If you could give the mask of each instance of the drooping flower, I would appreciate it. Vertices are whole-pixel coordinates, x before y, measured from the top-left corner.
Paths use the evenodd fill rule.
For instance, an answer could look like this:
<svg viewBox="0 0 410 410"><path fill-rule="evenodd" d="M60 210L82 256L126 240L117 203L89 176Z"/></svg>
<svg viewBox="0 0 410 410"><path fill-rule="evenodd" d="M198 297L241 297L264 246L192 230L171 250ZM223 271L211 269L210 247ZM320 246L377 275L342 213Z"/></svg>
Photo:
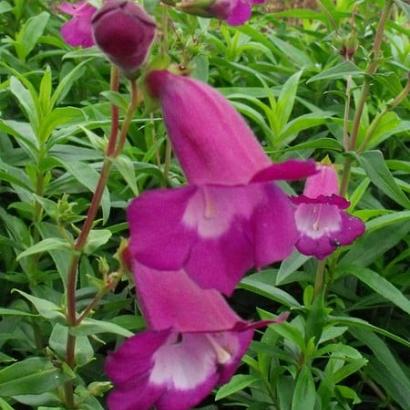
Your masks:
<svg viewBox="0 0 410 410"><path fill-rule="evenodd" d="M190 184L186 187L146 192L133 201L127 211L131 234L129 250L132 256L143 264L159 270L178 270L183 268L202 288L214 288L229 295L245 272L253 267L260 267L285 258L290 254L297 238L292 205L286 195L271 181L279 179L290 180L302 178L315 172L315 162L291 161L280 164L272 164L245 121L224 97L207 85L189 78L177 76L165 71L156 71L148 75L148 87L161 104L166 126L175 151Z"/></svg>
<svg viewBox="0 0 410 410"><path fill-rule="evenodd" d="M263 3L265 0L211 0L208 2L201 0L183 0L177 4L178 8L188 13L205 17L215 17L219 19L224 20L230 25L234 26L243 24L251 18L253 5Z"/></svg>
<svg viewBox="0 0 410 410"><path fill-rule="evenodd" d="M138 5L135 2L127 0L107 0L104 4L93 17L92 22L93 33L96 43L112 62L118 66L127 74L132 75L144 62L147 56L155 35L155 21Z"/></svg>
<svg viewBox="0 0 410 410"><path fill-rule="evenodd" d="M159 410L189 410L205 398L216 385L227 382L238 366L252 339L253 326L239 318L229 307L218 291L201 289L190 279L183 270L162 272L151 269L132 261L139 302L148 323L148 330L129 339L114 353L109 356L106 363L106 372L113 382L115 387L108 399L109 410L147 410L154 406ZM285 317L279 316L277 322L283 321Z"/></svg>
<svg viewBox="0 0 410 410"><path fill-rule="evenodd" d="M71 3L65 2L58 6L59 10L74 17L70 21L66 22L61 28L61 35L66 43L74 47L88 48L94 45L94 40L92 35L91 20L97 9L85 1L80 1L76 3Z"/></svg>
<svg viewBox="0 0 410 410"><path fill-rule="evenodd" d="M329 255L338 247L342 245L347 245L353 242L356 238L364 233L365 227L361 220L346 213L344 210L349 207L349 202L345 199L337 195L338 191L338 178L337 173L332 165L318 165L319 173L315 175L308 177L306 183L303 195L292 199L297 206L295 213L295 219L297 228L299 232L299 238L296 244L297 249L304 254L314 256L321 260Z"/></svg>

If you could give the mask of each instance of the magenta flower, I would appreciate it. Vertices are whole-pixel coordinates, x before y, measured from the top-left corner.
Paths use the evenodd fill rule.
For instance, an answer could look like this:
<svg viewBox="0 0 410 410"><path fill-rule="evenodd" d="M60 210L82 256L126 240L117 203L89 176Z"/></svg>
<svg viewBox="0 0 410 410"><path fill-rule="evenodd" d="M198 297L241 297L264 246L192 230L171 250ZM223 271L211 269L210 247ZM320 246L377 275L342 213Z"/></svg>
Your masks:
<svg viewBox="0 0 410 410"><path fill-rule="evenodd" d="M216 290L204 290L198 287L186 274L183 270L162 272L152 270L133 261L133 267L139 301L150 330L141 333L129 339L114 353L109 356L106 363L106 372L116 387L108 398L108 406L110 410L147 410L154 406L159 410L189 410L206 397L216 385L227 382L238 366L252 339L254 325L250 325L239 318L229 307L221 295ZM283 316L278 318L277 323L284 320Z"/></svg>
<svg viewBox="0 0 410 410"><path fill-rule="evenodd" d="M103 6L93 17L92 24L95 41L99 47L113 63L120 67L125 73L132 74L144 63L154 38L156 25L154 20L143 10L143 8L132 1L124 0L106 0Z"/></svg>
<svg viewBox="0 0 410 410"><path fill-rule="evenodd" d="M295 213L295 219L297 228L299 232L299 238L296 244L297 249L303 254L315 256L320 260L331 254L338 246L347 245L353 242L356 238L364 233L365 227L363 223L360 219L351 216L343 210L349 207L349 202L343 198L337 195L338 191L338 178L335 169L330 165L318 165L319 173L315 175L308 177L306 182L304 194L291 200L297 205Z"/></svg>
<svg viewBox="0 0 410 410"><path fill-rule="evenodd" d="M58 8L61 11L74 17L70 21L66 22L61 28L61 35L66 43L74 47L80 46L79 47L87 48L94 45L94 40L92 36L91 20L93 15L96 11L96 8L92 6L85 1L80 1L76 3L70 3L66 2L61 4Z"/></svg>
<svg viewBox="0 0 410 410"><path fill-rule="evenodd" d="M178 4L178 8L188 13L205 17L215 17L219 19L224 20L229 24L234 26L243 24L251 18L252 10L252 5L261 3L265 0L212 0L208 2L201 0L183 0Z"/></svg>
<svg viewBox="0 0 410 410"><path fill-rule="evenodd" d="M291 161L281 164L272 164L246 123L227 100L209 86L193 79L177 76L165 71L156 71L148 76L148 86L161 103L165 122L177 156L191 185L183 188L158 190L143 193L132 202L128 210L128 217L131 235L129 249L131 257L152 268L162 270L178 270L182 269L203 288L214 288L229 295L245 272L253 267L260 267L285 258L290 254L298 236L294 220L293 206L285 194L271 181L278 179L297 179L315 173L315 162Z"/></svg>

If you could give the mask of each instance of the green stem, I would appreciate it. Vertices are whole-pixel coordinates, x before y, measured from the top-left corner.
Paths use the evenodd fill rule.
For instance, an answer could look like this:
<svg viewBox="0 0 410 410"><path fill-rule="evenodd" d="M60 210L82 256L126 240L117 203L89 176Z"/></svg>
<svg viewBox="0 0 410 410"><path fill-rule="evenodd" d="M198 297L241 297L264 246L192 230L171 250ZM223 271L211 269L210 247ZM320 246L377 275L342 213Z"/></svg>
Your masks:
<svg viewBox="0 0 410 410"><path fill-rule="evenodd" d="M126 142L126 139L128 132L129 127L131 123L137 107L138 103L138 91L136 79L130 80L131 92L131 100L128 107L126 116L123 123L120 133L118 145L115 151L112 155L113 159L114 158L118 157L122 151Z"/></svg>
<svg viewBox="0 0 410 410"><path fill-rule="evenodd" d="M377 28L374 42L372 50L372 56L366 71L363 85L353 120L350 142L348 145L348 150L355 150L360 127L361 120L366 102L369 95L370 87L370 77L376 73L380 60L381 47L385 25L390 13L392 6L392 0L386 0ZM349 181L352 162L351 158L347 157L345 160L343 173L342 186L340 192L346 195Z"/></svg>
<svg viewBox="0 0 410 410"><path fill-rule="evenodd" d="M323 259L318 262L315 279L314 290L314 295L315 299L320 296L323 290L325 283L325 275L326 259Z"/></svg>
<svg viewBox="0 0 410 410"><path fill-rule="evenodd" d="M171 143L168 138L166 141L165 152L165 159L163 173L164 171L164 178L167 184L170 185L169 182L169 176L171 163L172 153L172 147Z"/></svg>

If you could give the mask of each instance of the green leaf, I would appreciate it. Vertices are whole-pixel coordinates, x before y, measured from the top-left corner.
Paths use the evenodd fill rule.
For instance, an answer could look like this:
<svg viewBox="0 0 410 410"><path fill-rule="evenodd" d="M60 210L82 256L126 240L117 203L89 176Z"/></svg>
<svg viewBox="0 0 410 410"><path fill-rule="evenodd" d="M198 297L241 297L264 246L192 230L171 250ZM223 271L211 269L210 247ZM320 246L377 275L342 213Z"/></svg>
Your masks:
<svg viewBox="0 0 410 410"><path fill-rule="evenodd" d="M336 271L343 272L345 266L350 266L354 265L359 266L367 266L383 255L387 251L392 248L406 236L410 230L410 222L400 223L388 224L382 229L373 230L365 233L362 237L357 240L354 245L340 261ZM369 244L377 244L377 246L369 246Z"/></svg>
<svg viewBox="0 0 410 410"><path fill-rule="evenodd" d="M91 59L87 59L74 67L60 82L57 87L51 99L50 103L51 107L53 107L63 100L75 82L80 78L81 78L85 71L84 65L88 63ZM67 54L64 56L67 57Z"/></svg>
<svg viewBox="0 0 410 410"><path fill-rule="evenodd" d="M88 163L77 161L67 161L59 157L58 160L67 171L82 185L88 189L92 192L94 192L98 182L100 174L92 167ZM103 217L105 223L109 216L111 206L111 202L109 192L107 188L105 188L102 198L102 205Z"/></svg>
<svg viewBox="0 0 410 410"><path fill-rule="evenodd" d="M17 257L17 261L18 261L25 257L36 254L48 251L65 249L69 249L71 245L66 241L60 238L46 238L37 243L20 253Z"/></svg>
<svg viewBox="0 0 410 410"><path fill-rule="evenodd" d="M293 396L291 410L314 410L315 406L316 397L316 393L315 386L312 374L310 368L304 364L297 378L296 384Z"/></svg>
<svg viewBox="0 0 410 410"><path fill-rule="evenodd" d="M360 267L353 266L350 268L345 268L345 270L353 275L368 286L374 291L384 298L388 300L395 305L410 315L410 300L398 289L386 279L377 273L372 270Z"/></svg>
<svg viewBox="0 0 410 410"><path fill-rule="evenodd" d="M343 151L342 145L336 140L332 138L320 138L308 141L288 147L285 151L295 151L309 149L323 149L337 151Z"/></svg>
<svg viewBox="0 0 410 410"><path fill-rule="evenodd" d="M337 384L351 375L355 373L361 368L367 364L367 359L361 358L362 359L357 359L352 361L348 364L344 366L340 369L333 373L331 377L333 384Z"/></svg>
<svg viewBox="0 0 410 410"><path fill-rule="evenodd" d="M364 330L375 332L387 337L409 348L410 348L410 342L384 329L371 324L364 320L357 318L353 317L337 316L329 316L329 323L341 324L349 327L350 328L355 328L366 329Z"/></svg>
<svg viewBox="0 0 410 410"><path fill-rule="evenodd" d="M403 0L394 0L395 3L403 10L406 15L408 20L410 20L410 4Z"/></svg>
<svg viewBox="0 0 410 410"><path fill-rule="evenodd" d="M50 301L33 296L22 291L14 288L14 292L17 292L30 301L34 306L40 315L48 320L65 319L65 315L62 313L62 309L58 306Z"/></svg>
<svg viewBox="0 0 410 410"><path fill-rule="evenodd" d="M379 361L383 366L385 370L385 376L392 380L396 386L396 390L401 394L398 402L402 404L403 408L410 407L410 380L401 367L401 366L390 350L385 342L381 338L374 334L360 329L355 329L350 331L354 337L361 341L367 348L371 349L377 361Z"/></svg>
<svg viewBox="0 0 410 410"><path fill-rule="evenodd" d="M139 196L139 190L137 184L135 171L134 166L131 159L125 155L121 155L114 160L114 164L130 188L134 196Z"/></svg>
<svg viewBox="0 0 410 410"><path fill-rule="evenodd" d="M13 76L10 80L10 90L17 99L24 111L32 126L34 130L38 130L39 122L39 114L34 100L32 95L23 85L17 78Z"/></svg>
<svg viewBox="0 0 410 410"><path fill-rule="evenodd" d="M289 143L295 139L301 131L324 124L328 123L332 113L323 112L319 114L315 113L305 114L298 117L291 121L285 126L280 135L279 138L283 143Z"/></svg>
<svg viewBox="0 0 410 410"><path fill-rule="evenodd" d="M410 211L400 211L396 212L375 218L370 221L366 223L366 231L369 232L384 228L392 224L399 223L407 222L410 218Z"/></svg>
<svg viewBox="0 0 410 410"><path fill-rule="evenodd" d="M21 28L17 36L15 41L15 45L16 51L20 59L24 61L33 49L42 35L48 22L50 16L48 12L43 12L38 15L31 17L27 20Z"/></svg>
<svg viewBox="0 0 410 410"><path fill-rule="evenodd" d="M37 316L28 312L18 310L14 309L6 308L0 308L0 315L3 316L25 316L34 317Z"/></svg>
<svg viewBox="0 0 410 410"><path fill-rule="evenodd" d="M54 367L47 359L38 357L32 357L18 362L0 370L0 395L4 397L8 397L27 394L39 394L50 391L63 384L67 377L62 374L60 370Z"/></svg>
<svg viewBox="0 0 410 410"><path fill-rule="evenodd" d="M68 332L68 328L58 323L54 327L51 333L49 340L49 344L50 348L54 350L61 358L65 358L66 352ZM89 341L87 336L78 336L76 339L75 349L76 365L83 366L88 363L93 359L94 355L94 351L92 346Z"/></svg>
<svg viewBox="0 0 410 410"><path fill-rule="evenodd" d="M295 47L288 42L282 40L272 34L269 38L281 53L290 59L296 66L301 67L307 67L313 65L313 63L309 56L302 50Z"/></svg>
<svg viewBox="0 0 410 410"><path fill-rule="evenodd" d="M335 66L323 71L320 73L310 78L306 83L308 84L313 82L318 81L333 79L340 79L344 78L349 75L353 77L363 76L364 72L359 69L356 65L349 61L345 61Z"/></svg>
<svg viewBox="0 0 410 410"><path fill-rule="evenodd" d="M129 337L133 335L133 333L126 329L116 324L106 321L97 320L88 318L82 321L80 325L70 329L70 333L77 336L85 336L95 334L104 333L108 333L115 334L126 337Z"/></svg>
<svg viewBox="0 0 410 410"><path fill-rule="evenodd" d="M276 285L281 285L289 276L300 268L310 257L302 254L295 250L292 254L281 263L278 273L276 277Z"/></svg>
<svg viewBox="0 0 410 410"><path fill-rule="evenodd" d="M240 374L232 377L232 379L226 384L219 388L216 394L215 399L217 401L229 396L250 386L259 380L259 378L255 376L251 375L244 375Z"/></svg>
<svg viewBox="0 0 410 410"><path fill-rule="evenodd" d="M410 201L397 184L386 164L384 160L383 155L380 151L368 151L359 156L358 159L360 163L373 183L388 196L393 200L405 208L410 208Z"/></svg>
<svg viewBox="0 0 410 410"><path fill-rule="evenodd" d="M39 103L41 107L43 115L49 113L50 109L51 109L50 102L51 95L52 91L52 75L51 70L49 66L47 66L40 84L39 97Z"/></svg>
<svg viewBox="0 0 410 410"><path fill-rule="evenodd" d="M41 141L46 141L55 129L72 122L79 122L84 119L84 115L81 109L73 107L65 107L61 108L56 108L44 118L39 132L41 137Z"/></svg>
<svg viewBox="0 0 410 410"><path fill-rule="evenodd" d="M299 307L300 305L297 300L290 295L286 292L272 285L265 283L258 278L258 274L254 274L244 278L240 283L239 287L260 295L280 303L286 306L291 307Z"/></svg>
<svg viewBox="0 0 410 410"><path fill-rule="evenodd" d="M3 410L16 410L11 406L2 398L0 398L0 409ZM0 11L1 9L1 2L0 4Z"/></svg>
<svg viewBox="0 0 410 410"><path fill-rule="evenodd" d="M302 74L302 71L298 71L287 80L283 86L279 95L276 107L276 119L279 124L278 130L282 130L287 123L289 119L294 106L297 91L300 78Z"/></svg>
<svg viewBox="0 0 410 410"><path fill-rule="evenodd" d="M13 8L8 2L4 1L0 1L0 14L2 14L13 10Z"/></svg>
<svg viewBox="0 0 410 410"><path fill-rule="evenodd" d="M108 242L112 235L112 231L105 229L101 229L103 230L91 230L88 237L84 252L88 254L93 254L98 248L102 246Z"/></svg>

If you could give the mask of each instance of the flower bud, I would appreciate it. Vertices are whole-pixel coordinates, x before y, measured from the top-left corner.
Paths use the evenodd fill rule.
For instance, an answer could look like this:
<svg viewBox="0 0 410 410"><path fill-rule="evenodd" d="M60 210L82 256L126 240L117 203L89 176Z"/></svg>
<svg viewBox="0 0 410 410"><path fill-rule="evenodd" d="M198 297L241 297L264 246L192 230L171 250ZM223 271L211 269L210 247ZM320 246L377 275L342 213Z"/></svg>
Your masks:
<svg viewBox="0 0 410 410"><path fill-rule="evenodd" d="M102 8L97 11L92 20L93 34L96 43L109 59L128 75L132 76L135 72L144 62L154 38L155 34L155 21L139 6L131 1L123 0L107 0L104 4Z"/></svg>

